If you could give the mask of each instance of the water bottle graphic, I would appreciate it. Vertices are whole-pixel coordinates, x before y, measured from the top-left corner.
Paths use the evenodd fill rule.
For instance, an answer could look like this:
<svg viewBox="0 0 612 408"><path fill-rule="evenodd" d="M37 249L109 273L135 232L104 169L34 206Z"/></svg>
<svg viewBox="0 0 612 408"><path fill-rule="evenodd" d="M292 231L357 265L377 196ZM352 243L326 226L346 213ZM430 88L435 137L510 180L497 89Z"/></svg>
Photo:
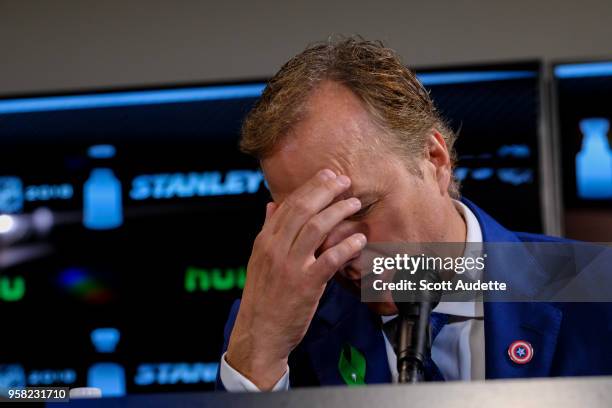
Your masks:
<svg viewBox="0 0 612 408"><path fill-rule="evenodd" d="M126 391L126 380L125 369L119 364L114 362L106 361L92 364L88 369L87 374L87 387L91 387L100 389L103 397L119 397L125 395ZM115 352L121 336L120 331L116 328L108 327L92 329L90 338L96 352L106 354Z"/></svg>
<svg viewBox="0 0 612 408"><path fill-rule="evenodd" d="M110 168L94 168L89 178L85 183L84 188L84 209L83 222L86 228L97 230L113 229L119 227L123 221L121 184Z"/></svg>
<svg viewBox="0 0 612 408"><path fill-rule="evenodd" d="M87 374L87 386L90 387L99 388L102 393L102 397L117 397L124 396L126 392L125 375L125 371L123 367L116 363L110 362L103 362L101 363L96 363L89 367Z"/></svg>
<svg viewBox="0 0 612 408"><path fill-rule="evenodd" d="M610 125L609 120L604 118L588 118L580 121L580 129L583 135L581 151L576 156L576 176L578 197L585 199L607 199L612 198L612 151L608 142L607 135Z"/></svg>

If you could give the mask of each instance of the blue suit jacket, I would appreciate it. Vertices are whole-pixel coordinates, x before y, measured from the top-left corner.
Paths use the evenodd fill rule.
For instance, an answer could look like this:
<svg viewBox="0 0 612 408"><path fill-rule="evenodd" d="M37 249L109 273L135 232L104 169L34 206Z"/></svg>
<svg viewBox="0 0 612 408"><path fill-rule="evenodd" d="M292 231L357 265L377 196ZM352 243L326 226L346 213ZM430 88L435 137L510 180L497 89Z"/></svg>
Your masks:
<svg viewBox="0 0 612 408"><path fill-rule="evenodd" d="M598 375L612 375L612 303L547 303L489 302L484 305L486 379L507 378ZM389 383L391 379L383 336L380 327L380 317L371 312L367 306L332 280L328 286L313 320L304 339L292 353L289 360L291 386L340 385L344 384L338 369L338 361L342 345L348 343L363 353L366 359L365 383ZM563 239L533 234L511 232L500 225L491 217L465 198L464 203L472 210L479 222L485 242L563 242ZM521 276L520 268L487 267L487 280L498 280L527 287L532 281L531 277ZM513 364L508 357L508 346L517 339L530 342L534 350L534 356L529 363L522 365ZM233 304L225 330L224 352L239 308L239 300ZM217 388L222 390L223 386L217 375Z"/></svg>

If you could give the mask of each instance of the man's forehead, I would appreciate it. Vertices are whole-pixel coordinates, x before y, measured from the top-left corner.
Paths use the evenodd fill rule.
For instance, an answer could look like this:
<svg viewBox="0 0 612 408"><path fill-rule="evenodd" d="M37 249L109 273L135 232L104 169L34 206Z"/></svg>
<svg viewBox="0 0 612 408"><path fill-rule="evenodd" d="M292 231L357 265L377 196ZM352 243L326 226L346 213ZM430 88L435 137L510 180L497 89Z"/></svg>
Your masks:
<svg viewBox="0 0 612 408"><path fill-rule="evenodd" d="M343 193L339 197L340 199L350 197L360 190L359 181L354 179L356 178L344 171L339 171L331 166L325 166L315 171L304 174L286 174L278 176L274 170L266 170L264 166L264 174L270 192L275 202L280 203L284 201L286 197L298 190L315 177L318 172L326 168L331 170L338 175L347 175L351 180L351 186Z"/></svg>
<svg viewBox="0 0 612 408"><path fill-rule="evenodd" d="M378 196L376 190L368 189L363 189L358 186L357 185L354 189L352 185L351 187L342 193L335 197L332 201L332 203L350 198L355 197L359 198L362 202L363 205L367 202L374 201ZM271 194L274 201L278 204L282 203L295 190L291 191L273 191L270 189Z"/></svg>
<svg viewBox="0 0 612 408"><path fill-rule="evenodd" d="M345 175L351 179L351 184L348 189L336 197L333 202L353 197L361 198L362 202L372 201L377 197L380 184L376 182L376 177L365 177L350 171L346 171L330 166L321 167L307 174L297 174L292 172L291 174L283 174L277 173L270 169L266 172L266 167L262 165L268 188L275 203L281 203L290 195L297 190L314 177L320 170L329 169L333 171L338 175Z"/></svg>
<svg viewBox="0 0 612 408"><path fill-rule="evenodd" d="M374 122L360 99L345 86L331 81L325 81L316 88L306 101L304 116L295 124L287 134L280 138L272 153L261 162L266 178L275 201L280 201L311 179L319 171L326 168L349 177L352 182L350 194L356 194L369 183L367 179L372 177L373 155L381 130Z"/></svg>

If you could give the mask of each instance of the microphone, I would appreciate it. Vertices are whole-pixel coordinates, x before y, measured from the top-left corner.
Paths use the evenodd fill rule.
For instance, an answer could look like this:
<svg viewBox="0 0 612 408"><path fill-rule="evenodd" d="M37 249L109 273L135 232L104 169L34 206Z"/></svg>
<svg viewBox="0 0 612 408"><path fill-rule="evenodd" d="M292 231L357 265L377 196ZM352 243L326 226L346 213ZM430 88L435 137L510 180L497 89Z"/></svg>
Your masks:
<svg viewBox="0 0 612 408"><path fill-rule="evenodd" d="M397 359L398 379L399 383L415 383L424 381L424 362L430 355L431 343L430 339L429 322L432 311L440 301L441 291L424 290L407 293L400 291L392 291L393 300L399 312L399 322L396 341L397 347ZM396 283L406 280L417 282L425 280L429 283L436 283L441 281L439 274L436 270L420 270L412 275L408 271L400 270L395 273L393 280Z"/></svg>

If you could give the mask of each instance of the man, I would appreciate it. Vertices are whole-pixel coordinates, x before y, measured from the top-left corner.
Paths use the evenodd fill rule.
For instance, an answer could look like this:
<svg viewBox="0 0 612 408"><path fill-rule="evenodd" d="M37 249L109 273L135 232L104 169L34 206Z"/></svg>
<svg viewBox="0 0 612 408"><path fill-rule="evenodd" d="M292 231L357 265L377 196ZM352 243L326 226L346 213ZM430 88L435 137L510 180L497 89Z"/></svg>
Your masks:
<svg viewBox="0 0 612 408"><path fill-rule="evenodd" d="M345 384L350 382L339 367L347 345L364 361L363 383L382 383L396 381L395 354L390 337L383 333L382 323L398 312L392 301L364 303L349 288L358 289L366 273L357 261L368 242L489 242L554 241L554 238L514 233L503 228L470 201L461 201L453 174L455 136L439 116L427 92L393 51L377 43L352 38L311 46L284 65L274 77L244 123L241 149L259 159L274 202L267 204L265 222L254 243L242 300L233 305L225 332L225 344L217 383L218 388L233 391L279 390L299 386ZM434 311L447 319L433 341L432 358L440 379L448 380L602 374L611 373L609 324L611 311L602 305L556 305L548 303L462 303L441 303ZM508 357L508 347L518 340L532 351L529 364L519 364Z"/></svg>

